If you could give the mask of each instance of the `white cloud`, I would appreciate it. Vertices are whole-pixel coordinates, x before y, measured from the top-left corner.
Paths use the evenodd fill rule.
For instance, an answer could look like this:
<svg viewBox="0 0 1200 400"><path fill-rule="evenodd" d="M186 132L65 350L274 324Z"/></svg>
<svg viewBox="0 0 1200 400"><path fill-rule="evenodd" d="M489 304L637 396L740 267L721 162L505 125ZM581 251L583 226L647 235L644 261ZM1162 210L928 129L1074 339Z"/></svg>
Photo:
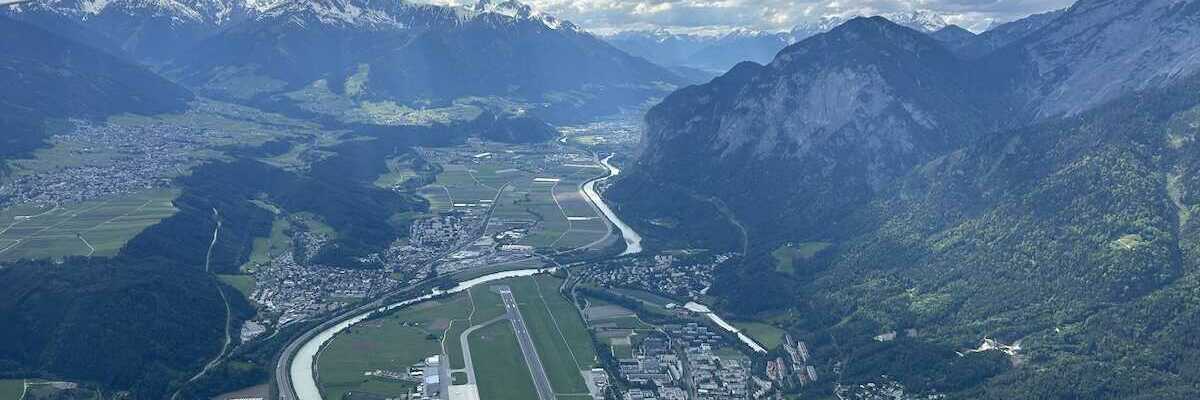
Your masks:
<svg viewBox="0 0 1200 400"><path fill-rule="evenodd" d="M802 21L828 15L868 15L925 8L946 15L950 21L968 28L981 29L992 21L1008 21L1032 14L1070 6L1073 0L523 0L540 10L574 22L586 29L602 32L659 27L682 31L695 31L736 28L764 30L786 30ZM430 0L448 2L472 2L472 0Z"/></svg>

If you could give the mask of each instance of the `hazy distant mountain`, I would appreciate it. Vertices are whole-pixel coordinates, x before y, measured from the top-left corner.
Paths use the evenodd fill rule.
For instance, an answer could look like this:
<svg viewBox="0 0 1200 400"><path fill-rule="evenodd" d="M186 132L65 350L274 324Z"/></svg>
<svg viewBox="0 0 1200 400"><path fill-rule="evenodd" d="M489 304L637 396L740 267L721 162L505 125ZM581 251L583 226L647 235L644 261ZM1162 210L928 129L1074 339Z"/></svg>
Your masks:
<svg viewBox="0 0 1200 400"><path fill-rule="evenodd" d="M690 56L686 65L712 70L725 71L740 62L747 61L763 64L770 62L781 49L794 42L793 38L787 33L776 33L742 30L736 30L711 40L706 46Z"/></svg>
<svg viewBox="0 0 1200 400"><path fill-rule="evenodd" d="M1079 113L1136 90L1159 88L1200 71L1200 30L1200 2L1171 0L1081 0L1048 25L1016 42L986 57L981 64L992 69L987 72L996 76L993 89L1010 91L1011 108L1038 118Z"/></svg>
<svg viewBox="0 0 1200 400"><path fill-rule="evenodd" d="M26 3L2 11L9 15L79 41L99 48L116 48L137 59L158 63L163 62L184 52L200 40L269 8L281 0L199 0L186 2L175 0L49 0Z"/></svg>
<svg viewBox="0 0 1200 400"><path fill-rule="evenodd" d="M675 34L663 29L641 31L637 30L624 31L603 37L604 40L616 47L632 55L644 58L654 63L664 66L680 66L687 65L691 56L709 45L716 38L692 34Z"/></svg>
<svg viewBox="0 0 1200 400"><path fill-rule="evenodd" d="M886 13L878 15L896 24L929 34L936 32L951 25L942 14L927 10L915 10L907 12ZM854 17L836 16L825 16L815 20L796 25L791 31L792 41L799 41L818 34L827 32Z"/></svg>
<svg viewBox="0 0 1200 400"><path fill-rule="evenodd" d="M467 96L504 96L535 103L565 104L592 112L611 112L621 105L637 104L682 82L678 77L659 66L624 53L567 22L531 11L529 7L512 1L497 3L484 0L469 8L424 5L395 1L361 0L298 0L286 2L205 41L173 64L172 73L187 83L217 93L228 90L251 91L255 95L293 91L323 80L333 93L359 99L436 102Z"/></svg>
<svg viewBox="0 0 1200 400"><path fill-rule="evenodd" d="M604 38L615 46L631 54L645 58L657 64L671 67L682 66L720 73L728 70L741 61L749 61L761 64L769 63L781 49L787 46L818 34L827 32L849 20L846 16L827 16L797 25L789 32L769 32L738 29L719 35L674 34L662 29L646 31L630 31L618 33ZM949 25L942 15L929 11L919 10L910 12L892 13L880 15L895 23L926 33L932 33Z"/></svg>
<svg viewBox="0 0 1200 400"><path fill-rule="evenodd" d="M950 25L929 34L933 38L944 43L952 49L958 49L974 40L977 36L976 34L956 25Z"/></svg>
<svg viewBox="0 0 1200 400"><path fill-rule="evenodd" d="M960 46L956 51L968 58L978 58L1019 40L1050 23L1065 13L1065 9L1034 15L993 27Z"/></svg>
<svg viewBox="0 0 1200 400"><path fill-rule="evenodd" d="M776 33L746 30L736 30L718 35L682 34L673 34L665 30L659 29L648 31L627 31L604 37L606 41L628 53L667 67L683 67L706 71L715 75L724 72L741 61L751 61L761 63L769 62L778 51L793 41L788 33Z"/></svg>

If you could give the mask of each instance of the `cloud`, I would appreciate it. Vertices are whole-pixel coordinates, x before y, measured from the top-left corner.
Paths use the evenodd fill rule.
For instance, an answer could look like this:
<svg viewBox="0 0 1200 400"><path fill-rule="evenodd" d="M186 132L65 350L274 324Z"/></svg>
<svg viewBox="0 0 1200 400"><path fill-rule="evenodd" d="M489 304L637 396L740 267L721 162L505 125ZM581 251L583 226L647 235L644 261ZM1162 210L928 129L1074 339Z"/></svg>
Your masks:
<svg viewBox="0 0 1200 400"><path fill-rule="evenodd" d="M539 10L572 21L586 29L602 32L661 27L679 31L716 30L738 28L762 30L786 30L801 22L827 15L868 15L917 9L934 11L946 15L950 21L969 28L982 29L993 21L1008 21L1036 13L1067 7L1074 0L524 0Z"/></svg>

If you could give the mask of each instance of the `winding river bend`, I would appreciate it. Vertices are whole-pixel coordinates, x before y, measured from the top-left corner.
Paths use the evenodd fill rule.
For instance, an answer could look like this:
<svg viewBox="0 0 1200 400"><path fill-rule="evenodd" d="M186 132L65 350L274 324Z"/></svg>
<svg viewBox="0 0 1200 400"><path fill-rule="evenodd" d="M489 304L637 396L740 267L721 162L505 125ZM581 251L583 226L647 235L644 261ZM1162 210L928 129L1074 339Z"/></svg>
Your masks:
<svg viewBox="0 0 1200 400"><path fill-rule="evenodd" d="M620 174L620 170L611 164L611 160L614 155L610 155L602 160L602 164L609 170L609 175L604 178L591 181L585 184L583 188L584 195L603 213L605 217L618 228L626 245L626 250L620 254L622 256L642 253L641 238L639 234L621 220L607 205L595 189L596 183L610 179Z"/></svg>

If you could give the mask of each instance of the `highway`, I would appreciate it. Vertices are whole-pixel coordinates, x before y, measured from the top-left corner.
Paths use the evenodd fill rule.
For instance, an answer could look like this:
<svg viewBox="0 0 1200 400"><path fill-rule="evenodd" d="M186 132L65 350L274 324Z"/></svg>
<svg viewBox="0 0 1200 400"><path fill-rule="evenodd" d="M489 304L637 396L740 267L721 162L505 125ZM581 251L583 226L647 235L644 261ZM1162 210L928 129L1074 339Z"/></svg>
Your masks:
<svg viewBox="0 0 1200 400"><path fill-rule="evenodd" d="M555 400L555 395L522 316L517 303L510 288L506 286L500 286L499 291L509 318L516 333L520 347L534 383L539 400Z"/></svg>

